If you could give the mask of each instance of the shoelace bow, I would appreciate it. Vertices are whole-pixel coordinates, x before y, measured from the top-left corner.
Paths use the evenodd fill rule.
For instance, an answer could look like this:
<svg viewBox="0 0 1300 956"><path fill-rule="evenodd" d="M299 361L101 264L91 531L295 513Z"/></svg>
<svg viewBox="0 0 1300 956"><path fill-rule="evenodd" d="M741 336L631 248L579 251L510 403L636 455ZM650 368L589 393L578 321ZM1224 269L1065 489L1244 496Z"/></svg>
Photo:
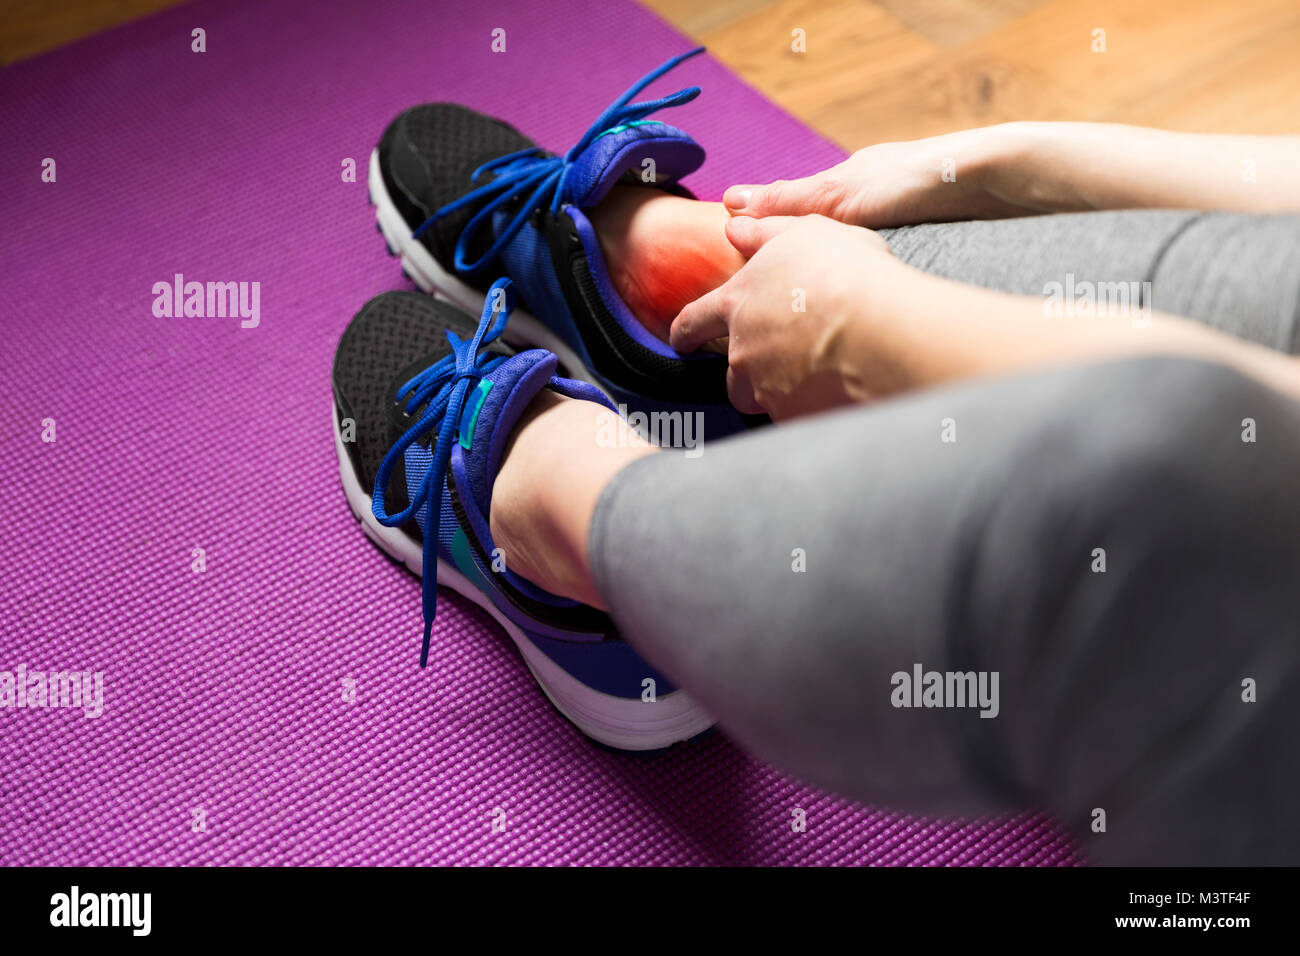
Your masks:
<svg viewBox="0 0 1300 956"><path fill-rule="evenodd" d="M465 207L489 200L468 222L458 239L454 253L454 262L458 271L471 274L490 263L536 211L549 199L551 213L555 214L561 206L569 174L579 156L598 137L618 127L634 124L661 109L680 106L696 98L701 92L699 87L689 87L655 100L636 103L629 102L648 85L686 60L703 52L705 48L699 47L669 60L643 77L603 111L578 142L563 156L545 156L543 149L532 147L502 156L483 164L473 171L471 181L475 183L485 174L495 174L492 180L438 210L412 233L417 239L437 221ZM467 261L470 243L479 230L489 223L496 210L527 194L531 194L481 257L472 263Z"/></svg>
<svg viewBox="0 0 1300 956"><path fill-rule="evenodd" d="M436 609L437 579L437 550L440 528L442 492L466 397L479 381L506 360L505 356L478 353L503 333L513 307L515 297L510 278L500 278L490 286L475 334L466 342L449 329L445 333L453 351L404 383L397 393L397 400L407 399L404 411L410 416L422 405L427 405L423 413L386 454L376 476L372 505L373 515L383 526L399 526L427 506L423 539L422 600L424 624L420 666L426 667ZM396 514L389 514L385 505L386 490L393 468L404 462L406 448L436 428L437 436L424 478L405 509Z"/></svg>

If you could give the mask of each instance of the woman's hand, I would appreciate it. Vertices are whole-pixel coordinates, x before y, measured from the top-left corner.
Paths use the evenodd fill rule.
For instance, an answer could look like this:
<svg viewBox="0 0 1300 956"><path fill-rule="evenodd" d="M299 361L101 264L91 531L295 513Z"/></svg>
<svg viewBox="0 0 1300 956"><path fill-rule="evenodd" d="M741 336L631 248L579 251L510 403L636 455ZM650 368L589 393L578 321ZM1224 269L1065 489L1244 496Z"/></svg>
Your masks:
<svg viewBox="0 0 1300 956"><path fill-rule="evenodd" d="M732 214L754 217L820 215L853 225L883 228L926 222L1010 217L1041 212L989 188L993 179L1003 177L1018 139L1007 127L1000 126L969 130L915 141L872 145L860 150L836 166L804 179L782 180L766 185L735 185L724 194L724 204Z"/></svg>
<svg viewBox="0 0 1300 956"><path fill-rule="evenodd" d="M766 411L779 420L874 397L899 387L885 351L869 346L868 318L883 294L891 295L911 271L894 259L883 240L873 232L817 216L756 219L738 216L727 223L727 237L749 261L726 283L685 307L671 324L670 341L678 351L692 351L712 339L728 336L728 392L733 405L747 413Z"/></svg>
<svg viewBox="0 0 1300 956"><path fill-rule="evenodd" d="M743 412L765 411L780 420L978 376L1006 375L1039 368L1142 354L1184 355L1231 365L1280 391L1300 398L1300 360L1195 323L1153 311L1141 324L1128 319L1047 317L1041 296L1012 295L925 274L896 260L876 233L819 216L758 218L736 217L727 222L727 237L748 260L725 284L686 306L671 323L670 342L683 353L727 336L729 398Z"/></svg>

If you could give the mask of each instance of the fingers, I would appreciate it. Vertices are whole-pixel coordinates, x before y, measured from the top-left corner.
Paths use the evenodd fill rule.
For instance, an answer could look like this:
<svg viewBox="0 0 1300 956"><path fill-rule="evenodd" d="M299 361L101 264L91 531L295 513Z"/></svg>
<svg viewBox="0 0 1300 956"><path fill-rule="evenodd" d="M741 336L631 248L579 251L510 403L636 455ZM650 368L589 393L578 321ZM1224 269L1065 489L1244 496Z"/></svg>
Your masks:
<svg viewBox="0 0 1300 956"><path fill-rule="evenodd" d="M724 302L719 288L686 306L675 319L670 329L670 345L679 352L689 352L701 347L711 351L718 351L721 344L729 340L719 337L726 335L729 316L723 310ZM746 375L734 366L729 365L726 378L729 401L744 414L759 414L765 410L757 403L752 385Z"/></svg>
<svg viewBox="0 0 1300 956"><path fill-rule="evenodd" d="M727 326L730 316L724 309L726 302L720 293L726 287L721 287L685 307L674 320L670 329L670 345L679 352L689 352L701 347L707 350L726 354L727 338L719 337L727 335ZM757 402L752 384L746 374L733 365L729 365L726 378L729 401L744 414L759 414L765 411Z"/></svg>
<svg viewBox="0 0 1300 956"><path fill-rule="evenodd" d="M760 414L767 411L757 402L752 384L746 374L735 366L728 366L727 375L727 384L728 398L732 405L745 414Z"/></svg>
<svg viewBox="0 0 1300 956"><path fill-rule="evenodd" d="M747 258L751 257L770 239L793 226L798 221L798 217L780 216L758 219L747 216L737 216L728 220L725 227L727 238L740 253Z"/></svg>
<svg viewBox="0 0 1300 956"><path fill-rule="evenodd" d="M826 212L821 207L827 193L823 180L824 174L819 174L796 180L779 180L767 185L736 185L727 189L723 198L724 205L734 215L744 215L758 218L777 215L792 216Z"/></svg>
<svg viewBox="0 0 1300 956"><path fill-rule="evenodd" d="M717 290L687 306L674 321L670 331L670 344L679 352L689 352L700 346L714 351L719 343L728 339L718 339L713 333L713 328L726 329L725 317L718 310L718 305L707 301L715 297ZM729 364L726 375L728 399L742 413L759 414L765 411L757 402L751 381L745 373L734 365Z"/></svg>
<svg viewBox="0 0 1300 956"><path fill-rule="evenodd" d="M669 343L678 352L691 352L709 341L729 334L728 322L730 317L724 292L728 288L725 284L685 306L672 322L669 332Z"/></svg>

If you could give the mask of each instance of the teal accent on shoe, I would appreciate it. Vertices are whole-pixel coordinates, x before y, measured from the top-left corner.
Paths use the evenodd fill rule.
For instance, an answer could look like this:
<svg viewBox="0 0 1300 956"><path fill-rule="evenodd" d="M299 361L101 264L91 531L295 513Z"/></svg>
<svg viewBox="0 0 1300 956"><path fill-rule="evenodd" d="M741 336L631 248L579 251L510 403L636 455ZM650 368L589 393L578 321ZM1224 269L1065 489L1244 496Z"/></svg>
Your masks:
<svg viewBox="0 0 1300 956"><path fill-rule="evenodd" d="M474 393L466 404L462 414L459 430L459 444L467 450L471 449L473 437L480 411L486 397L493 385L492 381L484 379L479 382Z"/></svg>
<svg viewBox="0 0 1300 956"><path fill-rule="evenodd" d="M606 135L615 134L632 127L647 125L663 125L661 121L653 120L638 120L616 126L602 132L595 138L598 139Z"/></svg>
<svg viewBox="0 0 1300 956"><path fill-rule="evenodd" d="M450 547L451 555L454 563L459 571L484 593L489 591L487 584L472 554L466 534L461 528L457 528L454 532Z"/></svg>

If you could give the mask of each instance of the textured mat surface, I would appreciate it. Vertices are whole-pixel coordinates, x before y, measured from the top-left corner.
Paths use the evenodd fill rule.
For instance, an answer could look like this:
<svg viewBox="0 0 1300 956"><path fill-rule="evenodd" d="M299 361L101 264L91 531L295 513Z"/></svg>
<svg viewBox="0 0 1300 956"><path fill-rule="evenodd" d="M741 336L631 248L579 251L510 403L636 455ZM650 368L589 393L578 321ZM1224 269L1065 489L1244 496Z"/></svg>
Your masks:
<svg viewBox="0 0 1300 956"><path fill-rule="evenodd" d="M457 863L696 864L1070 863L1074 852L1054 828L1035 818L937 826L871 811L801 786L715 737L661 758L629 758L593 748L547 706L507 639L475 607L445 595L428 671L418 670L419 583L381 558L353 523L339 488L329 423L331 352L348 318L370 295L406 284L375 234L365 194L365 161L385 122L407 104L445 98L502 115L551 148L564 148L632 79L690 44L647 11L626 2L448 4L419 2L318 4L198 2L6 70L0 86L2 410L0 561L0 669L103 672L103 715L37 707L0 710L0 864ZM706 93L672 118L709 148L709 163L687 183L714 199L729 182L808 174L839 154L709 59L699 59L653 87L659 92L698 82ZM152 287L180 272L189 280L260 282L260 325L243 330L237 318L156 318ZM495 27L506 29L507 53L490 52ZM206 53L190 52L193 28L206 30ZM358 182L341 181L347 158L357 161ZM795 809L807 812L807 832L792 829ZM55 182L41 181L46 158L55 160Z"/></svg>

